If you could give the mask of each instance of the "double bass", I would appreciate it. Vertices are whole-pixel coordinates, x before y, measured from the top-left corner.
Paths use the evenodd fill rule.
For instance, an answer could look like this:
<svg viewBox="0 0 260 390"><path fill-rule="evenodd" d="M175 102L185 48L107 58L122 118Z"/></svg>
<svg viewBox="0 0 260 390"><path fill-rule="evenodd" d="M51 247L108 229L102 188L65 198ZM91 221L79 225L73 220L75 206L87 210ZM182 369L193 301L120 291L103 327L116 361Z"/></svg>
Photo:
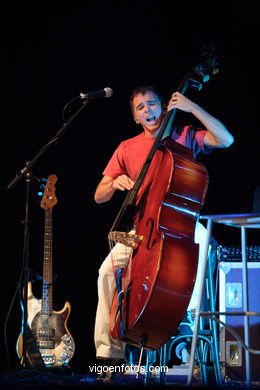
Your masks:
<svg viewBox="0 0 260 390"><path fill-rule="evenodd" d="M157 350L171 338L178 327L187 309L194 286L197 268L199 247L194 241L195 225L204 202L208 184L208 173L205 167L196 161L191 150L184 146L177 143L169 135L163 139L164 134L170 134L170 129L177 110L175 109L166 113L157 137L133 188L128 194L109 233L110 244L121 243L130 249L130 256L125 268L115 267L115 275L117 288L113 301L110 317L110 330L112 337L133 345L151 350ZM204 82L208 82L210 73L214 74L218 72L216 58L211 58L196 66L181 82L178 91L184 94L189 86L200 90ZM132 230L129 221L125 222L127 218L136 229ZM195 80L199 75L200 81Z"/></svg>

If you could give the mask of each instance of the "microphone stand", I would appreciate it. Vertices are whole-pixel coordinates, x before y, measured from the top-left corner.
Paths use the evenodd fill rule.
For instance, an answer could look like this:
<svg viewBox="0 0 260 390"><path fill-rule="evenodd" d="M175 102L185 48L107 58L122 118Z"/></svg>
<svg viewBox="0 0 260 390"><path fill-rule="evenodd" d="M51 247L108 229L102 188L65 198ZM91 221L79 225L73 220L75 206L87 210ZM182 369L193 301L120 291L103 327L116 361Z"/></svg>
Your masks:
<svg viewBox="0 0 260 390"><path fill-rule="evenodd" d="M34 178L39 181L32 173L32 168L40 156L55 142L62 136L71 123L85 107L88 102L87 97L83 102L82 106L65 122L62 125L56 134L51 138L49 142L42 147L31 161L27 161L24 167L17 173L15 177L7 186L9 190L13 188L21 178L24 178L26 182L26 192L25 209L24 232L23 257L24 279L24 294L21 294L23 306L22 333L23 335L23 344L21 362L23 368L31 367L33 362L27 356L28 347L27 343L30 330L28 324L28 293L29 271L29 239L30 229L29 206L31 179ZM37 367L44 367L44 363L37 346L34 346L33 351L30 347L32 353L36 353L37 361L33 360Z"/></svg>

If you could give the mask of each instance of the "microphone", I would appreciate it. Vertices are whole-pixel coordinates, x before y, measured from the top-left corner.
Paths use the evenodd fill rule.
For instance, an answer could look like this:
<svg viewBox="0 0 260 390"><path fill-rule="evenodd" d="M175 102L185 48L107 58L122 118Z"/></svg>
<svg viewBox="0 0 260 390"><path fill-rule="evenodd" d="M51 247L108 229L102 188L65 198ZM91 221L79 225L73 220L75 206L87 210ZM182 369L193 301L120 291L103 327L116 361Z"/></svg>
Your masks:
<svg viewBox="0 0 260 390"><path fill-rule="evenodd" d="M92 99L104 97L108 98L112 96L113 92L113 90L111 88L107 87L102 90L90 92L85 94L81 93L79 95L81 99Z"/></svg>

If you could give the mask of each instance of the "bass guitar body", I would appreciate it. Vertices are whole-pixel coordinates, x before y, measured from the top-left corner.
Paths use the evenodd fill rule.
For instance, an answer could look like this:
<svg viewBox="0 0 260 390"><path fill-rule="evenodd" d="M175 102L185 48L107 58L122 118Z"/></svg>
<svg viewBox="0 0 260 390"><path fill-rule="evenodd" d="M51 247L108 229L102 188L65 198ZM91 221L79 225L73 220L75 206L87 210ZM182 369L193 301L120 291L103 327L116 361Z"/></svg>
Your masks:
<svg viewBox="0 0 260 390"><path fill-rule="evenodd" d="M42 304L42 299L35 298L33 294L31 281L28 284L28 325L32 333L34 341L39 350L45 366L49 368L59 367L68 365L75 352L75 343L67 327L67 323L71 310L70 303L66 302L62 310L58 311L52 311L43 315L41 310ZM23 334L21 333L17 342L17 353L20 358L22 357L23 345Z"/></svg>

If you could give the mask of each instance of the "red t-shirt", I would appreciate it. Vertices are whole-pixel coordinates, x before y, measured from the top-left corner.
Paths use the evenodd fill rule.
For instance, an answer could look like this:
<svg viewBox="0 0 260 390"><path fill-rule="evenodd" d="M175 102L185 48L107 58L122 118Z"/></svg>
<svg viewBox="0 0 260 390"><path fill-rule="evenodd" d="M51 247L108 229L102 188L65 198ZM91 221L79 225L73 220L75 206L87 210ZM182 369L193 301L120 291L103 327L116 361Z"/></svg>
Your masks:
<svg viewBox="0 0 260 390"><path fill-rule="evenodd" d="M103 172L103 176L108 176L114 179L120 175L124 174L130 177L134 181L136 180L153 145L155 138L147 138L144 133L144 132L134 137L126 140L122 142L115 151L105 169ZM207 153L203 146L203 140L207 131L197 129L191 126L177 127L172 134L172 138L177 142L191 149L195 157L201 151Z"/></svg>

